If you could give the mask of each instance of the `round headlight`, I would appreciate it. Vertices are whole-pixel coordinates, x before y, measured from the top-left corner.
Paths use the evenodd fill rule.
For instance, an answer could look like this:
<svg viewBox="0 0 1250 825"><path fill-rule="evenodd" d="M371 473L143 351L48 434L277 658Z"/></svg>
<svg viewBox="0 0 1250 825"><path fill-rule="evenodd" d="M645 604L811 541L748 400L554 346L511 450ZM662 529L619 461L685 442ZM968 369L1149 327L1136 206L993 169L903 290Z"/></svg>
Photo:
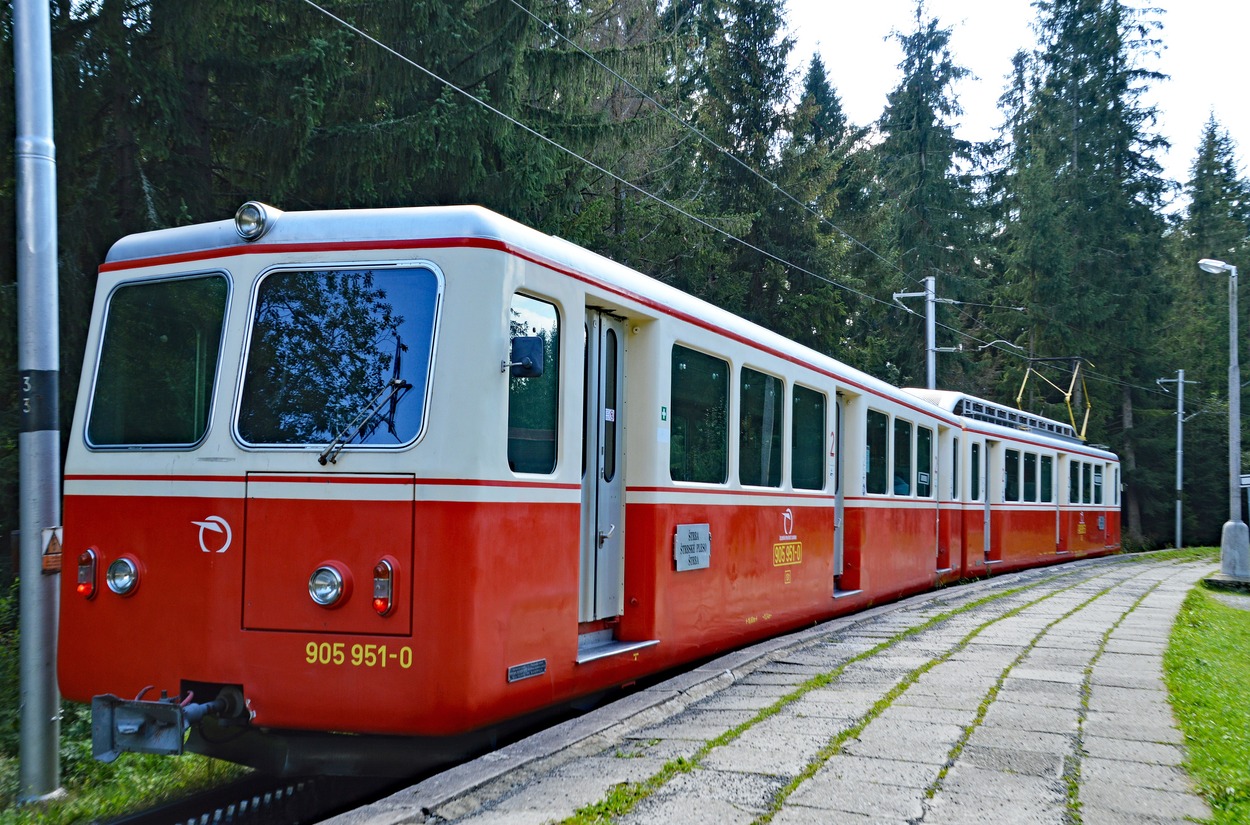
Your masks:
<svg viewBox="0 0 1250 825"><path fill-rule="evenodd" d="M316 569L310 577L308 587L310 596L315 603L324 607L330 607L334 605L342 598L344 590L344 581L342 575L334 567L327 565Z"/></svg>
<svg viewBox="0 0 1250 825"><path fill-rule="evenodd" d="M235 217L235 224L236 230L240 237L247 241L253 241L258 239L266 232L268 215L264 205L255 201L249 201L241 206L237 211Z"/></svg>
<svg viewBox="0 0 1250 825"><path fill-rule="evenodd" d="M138 585L138 569L133 561L125 557L114 560L108 567L105 576L107 586L113 593L124 596L132 593Z"/></svg>

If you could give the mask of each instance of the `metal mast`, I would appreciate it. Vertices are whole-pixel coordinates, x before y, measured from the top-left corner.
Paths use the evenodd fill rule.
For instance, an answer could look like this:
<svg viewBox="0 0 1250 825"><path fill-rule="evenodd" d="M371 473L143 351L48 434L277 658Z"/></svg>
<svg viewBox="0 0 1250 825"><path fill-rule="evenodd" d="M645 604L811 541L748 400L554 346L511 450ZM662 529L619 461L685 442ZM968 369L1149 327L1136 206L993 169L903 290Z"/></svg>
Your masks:
<svg viewBox="0 0 1250 825"><path fill-rule="evenodd" d="M46 0L13 0L13 36L15 68L17 213L19 434L20 472L20 680L21 686L19 799L28 802L53 794L59 787L59 697L55 674L59 576L60 472L58 306L56 214L56 178L51 79L50 9Z"/></svg>

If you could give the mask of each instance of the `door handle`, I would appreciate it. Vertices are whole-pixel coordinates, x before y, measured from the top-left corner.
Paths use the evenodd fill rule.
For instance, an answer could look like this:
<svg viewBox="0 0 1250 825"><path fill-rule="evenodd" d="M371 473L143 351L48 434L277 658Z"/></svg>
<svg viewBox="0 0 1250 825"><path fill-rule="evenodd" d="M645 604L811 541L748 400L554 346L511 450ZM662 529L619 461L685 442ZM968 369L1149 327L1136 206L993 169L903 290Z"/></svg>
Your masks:
<svg viewBox="0 0 1250 825"><path fill-rule="evenodd" d="M605 542L612 536L616 528L616 524L611 524L606 532L600 531L599 530L598 537L599 546L602 547Z"/></svg>

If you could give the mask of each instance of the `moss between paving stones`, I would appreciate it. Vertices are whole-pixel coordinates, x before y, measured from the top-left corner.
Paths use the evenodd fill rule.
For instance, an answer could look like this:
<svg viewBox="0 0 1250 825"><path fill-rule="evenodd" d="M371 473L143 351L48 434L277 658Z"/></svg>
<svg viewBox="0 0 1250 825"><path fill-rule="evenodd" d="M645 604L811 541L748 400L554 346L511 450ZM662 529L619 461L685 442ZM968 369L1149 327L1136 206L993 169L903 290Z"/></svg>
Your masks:
<svg viewBox="0 0 1250 825"><path fill-rule="evenodd" d="M746 731L776 714L811 691L824 687L836 680L850 665L872 657L939 624L988 604L1046 584L1061 576L1053 576L1031 584L995 593L934 616L919 625L903 630L826 673L811 678L748 720L706 743L691 757L672 760L653 776L640 782L619 784L604 799L580 809L561 825L589 825L609 822L628 813L677 775L694 771L710 752L737 739ZM912 683L940 661L934 660L916 669L877 703L856 725L841 734L822 750L809 768L811 774L835 754L845 741L856 735L891 704ZM773 812L756 821L769 822L784 800L810 775L807 770L780 791ZM1024 605L982 625L964 639L969 640L989 624L1015 614L1030 605ZM1069 588L1064 588L1030 603L1039 602Z"/></svg>
<svg viewBox="0 0 1250 825"><path fill-rule="evenodd" d="M903 630L828 672L809 679L752 718L708 742L689 758L679 758L669 762L656 774L643 781L618 785L604 799L579 809L571 816L562 821L561 825L599 825L625 815L680 773L694 772L710 752L737 739L745 732L810 692L834 682L851 664L870 658L903 641L951 619L985 605L1043 585L1060 578L1075 575L1075 571L1051 576L1033 583L996 593L934 616L919 625ZM754 825L766 825L794 791L840 750L844 743L858 734L925 673L963 648L988 626L1017 614L1023 610L1083 583L1077 582L1010 611L977 627L948 653L917 668L879 700L856 725L840 734L818 753L806 770L780 790L770 811L756 820ZM1125 562L1194 561L1207 557L1210 551L1180 550L1123 557ZM984 703L968 734L983 718L989 703ZM1109 588L1095 595L1056 622L1108 592ZM966 741L966 737L952 752L952 760Z"/></svg>

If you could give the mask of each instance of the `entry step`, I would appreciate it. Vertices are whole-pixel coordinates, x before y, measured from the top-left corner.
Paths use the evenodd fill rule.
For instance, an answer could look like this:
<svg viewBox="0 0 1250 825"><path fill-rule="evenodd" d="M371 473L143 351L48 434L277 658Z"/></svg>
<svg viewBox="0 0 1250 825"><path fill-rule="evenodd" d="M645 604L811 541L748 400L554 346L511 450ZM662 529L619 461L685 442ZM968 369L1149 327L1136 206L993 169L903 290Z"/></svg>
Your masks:
<svg viewBox="0 0 1250 825"><path fill-rule="evenodd" d="M603 630L579 635L577 663L581 664L638 650L658 644L660 640L628 641L623 641L615 639L612 630Z"/></svg>

